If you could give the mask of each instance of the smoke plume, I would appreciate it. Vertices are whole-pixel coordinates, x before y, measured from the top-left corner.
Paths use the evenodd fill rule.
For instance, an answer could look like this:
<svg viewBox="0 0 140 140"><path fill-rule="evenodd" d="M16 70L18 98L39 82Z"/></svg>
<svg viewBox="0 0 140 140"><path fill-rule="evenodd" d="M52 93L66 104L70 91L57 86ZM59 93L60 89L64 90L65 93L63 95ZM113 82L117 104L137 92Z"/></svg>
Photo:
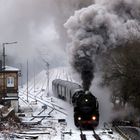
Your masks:
<svg viewBox="0 0 140 140"><path fill-rule="evenodd" d="M73 62L72 64L73 66L77 71L78 72L81 74L81 78L83 82L82 84L85 91L88 90L89 90L89 88L91 84L91 82L94 77L93 73L94 69L94 64L92 60L93 55L92 46L86 46L84 45L80 47L80 50L78 49L74 51Z"/></svg>
<svg viewBox="0 0 140 140"><path fill-rule="evenodd" d="M105 0L96 0L94 4L86 8L82 8L81 10L76 11L74 15L70 17L64 26L68 29L67 30L68 34L72 41L71 43L73 54L72 65L76 71L80 74L84 84L84 88L87 89L89 88L91 81L94 76L93 75L95 67L95 57L98 53L102 53L107 51L116 47L121 47L125 46L125 43L129 41L135 40L139 40L140 38L140 1L138 0L111 0L113 1ZM86 55L89 54L91 55Z"/></svg>

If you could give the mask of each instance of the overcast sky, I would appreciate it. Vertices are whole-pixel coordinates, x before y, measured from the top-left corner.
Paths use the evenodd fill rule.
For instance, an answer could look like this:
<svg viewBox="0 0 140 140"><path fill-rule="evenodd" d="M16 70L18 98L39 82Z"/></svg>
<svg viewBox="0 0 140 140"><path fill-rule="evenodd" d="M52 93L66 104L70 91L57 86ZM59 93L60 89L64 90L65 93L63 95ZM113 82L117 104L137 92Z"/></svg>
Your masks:
<svg viewBox="0 0 140 140"><path fill-rule="evenodd" d="M66 30L63 25L71 15L73 15L75 10L88 5L92 3L92 0L87 0L86 2L83 0L26 0L28 1L22 0L0 0L0 38L0 47L2 43L9 42L17 41L19 43L12 45L6 45L7 63L12 65L14 61L15 64L21 63L25 63L29 58L29 62L33 60L40 62L41 58L42 57L50 62L52 66L58 65L62 65L67 64L67 53L66 55L67 50L66 46L67 40ZM1 50L2 53L2 46Z"/></svg>

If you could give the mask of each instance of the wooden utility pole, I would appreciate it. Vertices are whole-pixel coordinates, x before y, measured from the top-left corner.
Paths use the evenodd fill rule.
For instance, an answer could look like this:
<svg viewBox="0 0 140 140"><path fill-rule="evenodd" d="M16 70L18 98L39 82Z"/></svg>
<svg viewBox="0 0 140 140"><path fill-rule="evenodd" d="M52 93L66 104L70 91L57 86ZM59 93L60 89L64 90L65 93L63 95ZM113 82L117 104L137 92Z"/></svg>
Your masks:
<svg viewBox="0 0 140 140"><path fill-rule="evenodd" d="M47 91L47 96L49 96L49 63L48 62L46 63L47 69L46 73L47 77L47 88L48 86Z"/></svg>
<svg viewBox="0 0 140 140"><path fill-rule="evenodd" d="M35 79L36 81L35 77L36 79L35 74L35 60L33 64L34 66L34 92L36 92L35 89L36 82Z"/></svg>
<svg viewBox="0 0 140 140"><path fill-rule="evenodd" d="M28 59L27 61L27 103L28 101Z"/></svg>

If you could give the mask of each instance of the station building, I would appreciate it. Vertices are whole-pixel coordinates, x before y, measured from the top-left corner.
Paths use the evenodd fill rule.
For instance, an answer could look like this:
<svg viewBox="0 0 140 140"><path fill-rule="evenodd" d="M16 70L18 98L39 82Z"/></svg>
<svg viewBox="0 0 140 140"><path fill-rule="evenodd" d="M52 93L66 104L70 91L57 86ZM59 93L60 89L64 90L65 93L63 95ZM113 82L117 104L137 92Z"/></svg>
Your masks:
<svg viewBox="0 0 140 140"><path fill-rule="evenodd" d="M18 83L19 71L20 73L19 69L13 67L7 66L6 65L4 69L1 68L0 73L0 104L1 104L13 107L16 113L17 112L18 112L19 107L18 98L19 98L18 95Z"/></svg>

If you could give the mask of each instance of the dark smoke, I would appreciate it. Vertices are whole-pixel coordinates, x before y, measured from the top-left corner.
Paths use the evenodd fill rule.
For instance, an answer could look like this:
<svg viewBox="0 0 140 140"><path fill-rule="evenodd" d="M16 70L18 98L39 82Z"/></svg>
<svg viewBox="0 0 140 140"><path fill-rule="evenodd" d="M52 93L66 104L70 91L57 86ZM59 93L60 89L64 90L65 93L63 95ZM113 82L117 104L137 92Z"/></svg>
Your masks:
<svg viewBox="0 0 140 140"><path fill-rule="evenodd" d="M89 90L92 80L94 77L94 68L93 55L93 51L91 46L88 46L84 45L79 48L81 49L76 49L74 52L72 64L75 69L78 73L80 73L81 78L83 83L82 84L85 91L88 90Z"/></svg>
<svg viewBox="0 0 140 140"><path fill-rule="evenodd" d="M98 52L102 53L106 53L109 50L118 47L124 47L125 44L129 41L135 40L139 40L140 38L140 1L138 0L111 0L113 1L107 0L95 0L94 4L86 8L82 8L82 9L75 12L74 16L71 16L65 24L65 26L67 29L68 34L71 39L72 40L71 45L73 49L73 62L72 64L75 70L80 74L83 81L83 86L85 89L89 89L92 80L94 76L95 63L97 65L98 65L94 58L97 53ZM87 55L87 51L89 55ZM82 58L81 54L83 54Z"/></svg>

